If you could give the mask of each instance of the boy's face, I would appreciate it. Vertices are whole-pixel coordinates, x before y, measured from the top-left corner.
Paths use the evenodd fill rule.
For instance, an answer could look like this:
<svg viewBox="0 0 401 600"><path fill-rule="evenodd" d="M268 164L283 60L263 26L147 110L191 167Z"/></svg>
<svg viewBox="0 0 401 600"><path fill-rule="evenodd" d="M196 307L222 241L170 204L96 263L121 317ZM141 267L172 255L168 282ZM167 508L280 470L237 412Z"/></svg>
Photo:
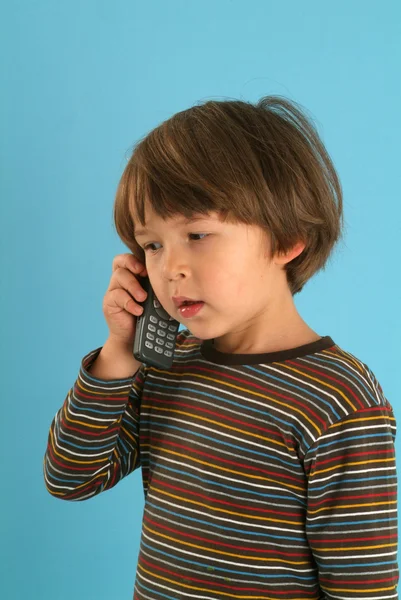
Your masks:
<svg viewBox="0 0 401 600"><path fill-rule="evenodd" d="M255 345L255 340L262 339L264 328L266 334L274 319L274 325L279 328L279 319L286 319L286 306L293 307L293 302L284 271L284 264L302 252L304 245L300 244L289 254L270 260L269 241L260 227L242 224L224 223L215 212L188 223L181 215L165 220L161 219L147 204L145 213L147 233L135 234L136 242L144 249L147 272L155 294L166 311L200 339L215 339L216 348L222 351L250 352ZM186 318L182 316L173 301L172 296L184 296L203 301L203 307L194 317ZM142 229L139 221L137 226L136 231Z"/></svg>

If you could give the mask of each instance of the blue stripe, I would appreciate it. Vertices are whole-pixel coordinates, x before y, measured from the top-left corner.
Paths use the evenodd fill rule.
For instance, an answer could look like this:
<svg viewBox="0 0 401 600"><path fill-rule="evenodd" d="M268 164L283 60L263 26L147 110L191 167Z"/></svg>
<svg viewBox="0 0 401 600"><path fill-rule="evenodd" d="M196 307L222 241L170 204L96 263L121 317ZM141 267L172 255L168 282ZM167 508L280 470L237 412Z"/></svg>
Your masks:
<svg viewBox="0 0 401 600"><path fill-rule="evenodd" d="M341 479L341 485L345 483L357 483L365 481L372 481L383 480L387 481L387 480L396 478L396 475L386 475L384 476L380 476L360 478ZM338 479L320 486L313 485L313 491L322 490L329 487L334 485L338 485Z"/></svg>
<svg viewBox="0 0 401 600"><path fill-rule="evenodd" d="M203 524L209 527L214 527L217 529L230 532L235 532L251 536L266 537L273 540L274 539L281 541L286 540L307 544L304 534L300 536L276 535L269 533L265 533L255 527L255 531L244 530L233 527L228 527L220 524L214 524L213 522L192 517L186 516L183 512L174 512L173 509L166 509L154 503L147 496L146 502L146 506L154 507L158 511L164 512L177 517L181 520L186 520L194 522L198 524ZM277 524L272 524L271 528L277 527Z"/></svg>
<svg viewBox="0 0 401 600"><path fill-rule="evenodd" d="M285 465L288 465L292 467L292 474L296 466L300 467L299 462L295 461L286 460L272 453L259 451L247 447L246 440L242 445L230 443L225 440L199 433L192 430L166 423L158 423L152 419L149 424L146 418L146 424L149 428L150 431L154 432L158 426L162 432L169 429L178 431L187 434L192 438L196 437L212 441L215 446L223 446L236 449L251 455L260 456L266 459L271 459L275 462L279 462ZM145 422L145 418L143 424L141 421L141 429L143 433L147 430L144 428ZM232 456L227 459L229 460L233 460ZM260 440L255 442L261 444Z"/></svg>
<svg viewBox="0 0 401 600"><path fill-rule="evenodd" d="M59 440L63 442L63 445L69 446L89 452L93 450L103 450L108 449L108 445L112 448L114 447L115 443L115 439L110 442L108 442L108 444L101 446L81 446L77 444L67 441L60 433L58 436ZM83 460L86 457L82 457ZM99 457L100 460L103 457Z"/></svg>
<svg viewBox="0 0 401 600"><path fill-rule="evenodd" d="M79 485L86 482L81 480L71 479L64 479L53 475L49 470L47 465L45 465L45 469L47 474L50 480L51 479L56 480L63 483L71 484L75 484Z"/></svg>
<svg viewBox="0 0 401 600"><path fill-rule="evenodd" d="M335 364L336 369L343 371L349 377L355 380L354 385L361 384L367 394L376 405L380 404L377 398L372 394L370 389L366 387L365 382L363 375L358 373L358 377L349 369L344 366L337 361ZM315 357L316 362L320 362L329 365L333 366L333 360L323 358ZM365 371L365 375L367 378L367 374Z"/></svg>
<svg viewBox="0 0 401 600"><path fill-rule="evenodd" d="M331 519L330 524L333 528L334 526L339 527L345 525L350 525L369 524L369 525L377 523L383 523L383 522L387 523L391 521L397 521L397 517L392 518L388 517L383 519L366 519L358 521L354 520L350 521L334 522ZM327 528L327 519L325 522L324 519L321 523L315 524L306 524L307 529L322 527Z"/></svg>
<svg viewBox="0 0 401 600"><path fill-rule="evenodd" d="M303 394L315 399L320 403L325 405L330 411L333 414L340 420L341 416L336 410L334 405L317 394L313 393L311 390L296 384L292 383L287 379L276 376L274 376L269 372L264 371L247 365L247 369L250 371L253 371L265 379L268 377L269 380L272 379L276 380L281 383L285 386L294 388ZM320 411L319 410L316 406L316 411ZM271 391L274 393L275 389ZM306 410L304 414L307 414Z"/></svg>
<svg viewBox="0 0 401 600"><path fill-rule="evenodd" d="M369 438L373 438L377 437L387 439L388 431L378 433L374 434L367 434L348 436L341 437L341 443L351 440L365 439ZM338 436L336 440L320 443L319 446L320 448L324 448L331 445L339 443ZM391 431L393 441L395 436Z"/></svg>
<svg viewBox="0 0 401 600"><path fill-rule="evenodd" d="M221 488L225 490L242 492L242 494L245 490L247 495L254 495L264 499L274 498L281 501L296 502L304 509L306 506L306 500L283 493L282 494L266 493L251 490L249 487L245 489L243 488L237 487L220 482L216 482L215 480L205 479L205 477L198 476L190 472L186 472L185 470L176 468L169 467L165 465L161 465L157 460L150 459L150 463L152 468L157 466L160 470L160 472L167 471L183 476L197 480L204 484ZM144 462L142 459L141 464L144 468Z"/></svg>
<svg viewBox="0 0 401 600"><path fill-rule="evenodd" d="M181 392L190 392L196 399L196 396L203 396L215 402L224 403L230 406L237 407L242 409L246 408L247 412L253 412L266 417L267 414L272 421L276 421L284 425L288 428L289 424L286 420L278 417L270 411L257 409L245 403L247 402L241 403L232 401L220 396L201 391L200 389L187 388L180 385L178 390ZM165 389L168 394L172 393L173 397L177 395L177 385L163 385L159 383L153 383L147 380L146 387L155 388L161 390ZM297 433L305 445L305 434L302 430L298 428L295 422L291 422L291 429L298 432Z"/></svg>
<svg viewBox="0 0 401 600"><path fill-rule="evenodd" d="M398 565L396 560L377 562L373 563L368 561L368 560L364 563L360 563L344 564L342 565L337 563L335 564L331 564L323 563L317 560L316 561L320 566L321 564L322 569L344 569L342 570L352 569L355 567L362 567L367 568L375 566L388 565ZM357 576L352 570L350 575ZM367 560L369 557L367 554ZM374 597L371 598L374 600ZM363 550L363 548L360 549Z"/></svg>
<svg viewBox="0 0 401 600"><path fill-rule="evenodd" d="M315 581L315 575L305 576L300 575L295 571L300 565L293 565L294 573L272 573L262 574L259 572L255 572L258 566L255 563L255 570L243 571L230 569L226 567L221 567L214 564L212 568L213 572L218 572L231 573L234 575L241 575L249 577L255 580L260 579L264 580L277 578L281 579L286 578L291 578L292 580ZM164 549L166 548L160 549L145 542L142 537L141 545L150 550L161 554L162 558L167 557L173 558L174 560L186 563L192 566L202 567L206 573L209 569L204 563L179 557L175 554L171 554ZM213 558L208 559L213 563ZM307 562L304 566L307 567ZM225 557L219 557L220 559Z"/></svg>
<svg viewBox="0 0 401 600"><path fill-rule="evenodd" d="M125 405L126 403L125 401L124 406L116 411L103 411L97 408L88 408L87 404L84 406L76 404L72 399L71 397L69 401L74 408L75 408L80 411L85 412L83 413L91 412L102 415L112 416L113 415L117 415L119 416L124 413L125 409ZM107 400L103 399L103 403L107 402ZM99 399L100 402L102 402L102 399Z"/></svg>

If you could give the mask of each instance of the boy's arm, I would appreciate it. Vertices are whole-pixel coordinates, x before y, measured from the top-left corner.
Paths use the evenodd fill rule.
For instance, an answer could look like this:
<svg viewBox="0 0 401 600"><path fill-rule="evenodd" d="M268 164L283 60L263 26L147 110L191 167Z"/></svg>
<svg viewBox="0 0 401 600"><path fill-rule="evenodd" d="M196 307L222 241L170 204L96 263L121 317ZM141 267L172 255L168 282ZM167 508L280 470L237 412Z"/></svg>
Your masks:
<svg viewBox="0 0 401 600"><path fill-rule="evenodd" d="M399 576L397 557L397 483L394 442L396 426L391 407L376 406L362 409L331 426L328 430L308 452L305 461L308 477L308 501L306 517L306 533L318 568L320 588L327 599L346 600L368 598L372 600L394 600L398 598L397 587Z"/></svg>
<svg viewBox="0 0 401 600"><path fill-rule="evenodd" d="M109 380L96 378L89 370L101 352L102 347L87 354L82 360L78 378L68 393L63 405L56 414L51 424L43 464L45 484L49 493L58 498L75 501L87 499L113 487L118 481L140 466L138 445L139 429L139 410L141 394L145 375L145 366L141 365L137 372L126 378Z"/></svg>

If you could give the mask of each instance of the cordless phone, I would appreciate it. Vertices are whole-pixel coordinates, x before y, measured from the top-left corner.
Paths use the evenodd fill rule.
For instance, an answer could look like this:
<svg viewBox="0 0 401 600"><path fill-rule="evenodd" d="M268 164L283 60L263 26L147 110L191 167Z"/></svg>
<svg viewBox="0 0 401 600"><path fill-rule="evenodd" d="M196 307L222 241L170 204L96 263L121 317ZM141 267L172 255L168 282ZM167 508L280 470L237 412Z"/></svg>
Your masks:
<svg viewBox="0 0 401 600"><path fill-rule="evenodd" d="M143 308L143 313L137 317L136 329L134 341L133 352L134 357L139 361L153 366L167 369L171 367L174 357L174 351L180 323L169 315L161 305L153 291L148 276L141 278L141 284L147 293L146 299L142 302L138 302Z"/></svg>

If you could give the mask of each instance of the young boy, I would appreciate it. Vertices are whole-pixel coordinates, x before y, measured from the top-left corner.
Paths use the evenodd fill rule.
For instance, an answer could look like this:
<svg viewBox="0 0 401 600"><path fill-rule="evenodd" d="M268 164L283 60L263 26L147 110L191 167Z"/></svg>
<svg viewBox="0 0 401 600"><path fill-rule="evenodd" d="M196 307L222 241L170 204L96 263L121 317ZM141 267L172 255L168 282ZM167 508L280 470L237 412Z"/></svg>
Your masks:
<svg viewBox="0 0 401 600"><path fill-rule="evenodd" d="M140 466L146 500L134 595L135 600L193 599L226 600L397 599L397 487L394 445L396 427L393 410L371 368L326 336L319 335L303 321L292 299L315 273L324 268L342 229L342 193L336 171L314 127L298 105L283 98L268 96L255 105L240 101L210 101L177 114L156 128L137 145L118 185L114 214L117 231L132 253L117 255L102 308L111 333L104 345L82 358L78 378L51 424L43 471L48 491L57 498L74 501L88 499L110 488ZM187 328L178 333L171 370L138 363L132 352L143 277L147 275L158 299L167 312ZM198 303L191 308L181 307L183 297Z"/></svg>

